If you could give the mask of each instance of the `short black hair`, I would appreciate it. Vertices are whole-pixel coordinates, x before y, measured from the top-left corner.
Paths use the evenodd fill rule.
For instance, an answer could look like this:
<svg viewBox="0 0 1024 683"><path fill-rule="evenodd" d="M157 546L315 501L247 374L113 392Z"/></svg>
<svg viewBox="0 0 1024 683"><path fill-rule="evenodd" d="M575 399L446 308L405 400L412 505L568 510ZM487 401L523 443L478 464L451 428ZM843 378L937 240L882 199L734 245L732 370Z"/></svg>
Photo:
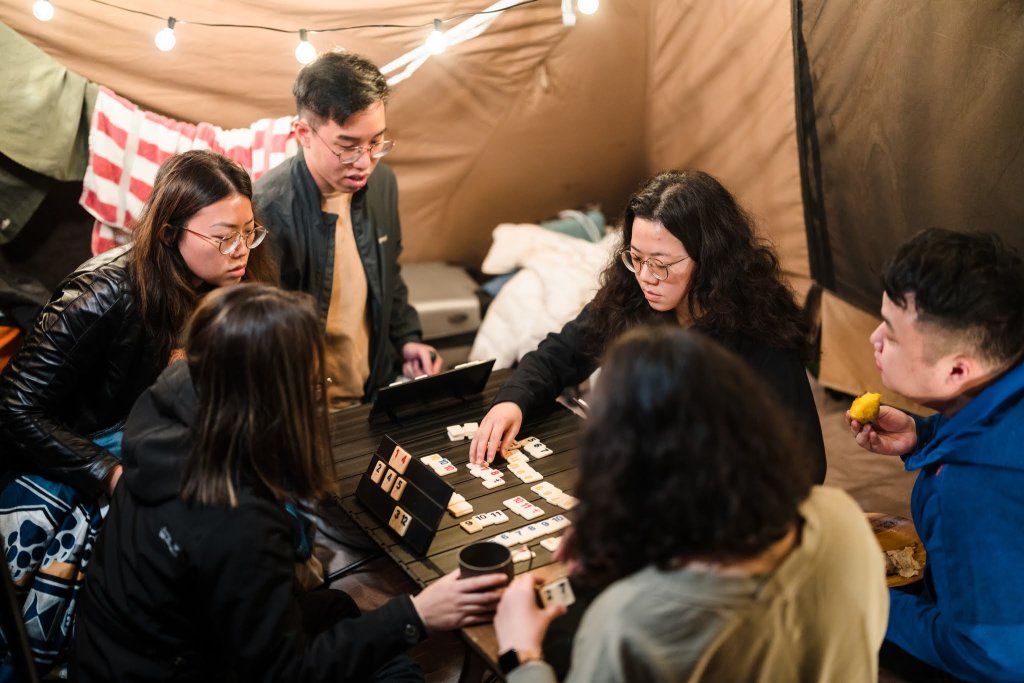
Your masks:
<svg viewBox="0 0 1024 683"><path fill-rule="evenodd" d="M742 359L696 331L663 325L641 326L625 334L607 353L580 444L575 532L569 537L568 553L581 563L583 581L603 585L650 565L665 566L676 560L727 561L755 557L783 537L798 519L798 507L812 489L806 460L792 427L794 421L768 385Z"/></svg>
<svg viewBox="0 0 1024 683"><path fill-rule="evenodd" d="M969 233L933 228L918 233L899 248L883 273L884 288L889 299L902 308L906 307L908 294L913 296L919 320L944 331L972 339L977 352L998 366L1012 363L1024 356L1024 267L1020 256L995 234L983 232Z"/></svg>
<svg viewBox="0 0 1024 683"><path fill-rule="evenodd" d="M293 94L299 116L313 119L310 123L317 125L327 121L333 121L341 125L353 114L364 110L376 102L386 102L390 92L386 79L374 64L360 55L342 51L323 53L315 60L301 69L293 85Z"/></svg>

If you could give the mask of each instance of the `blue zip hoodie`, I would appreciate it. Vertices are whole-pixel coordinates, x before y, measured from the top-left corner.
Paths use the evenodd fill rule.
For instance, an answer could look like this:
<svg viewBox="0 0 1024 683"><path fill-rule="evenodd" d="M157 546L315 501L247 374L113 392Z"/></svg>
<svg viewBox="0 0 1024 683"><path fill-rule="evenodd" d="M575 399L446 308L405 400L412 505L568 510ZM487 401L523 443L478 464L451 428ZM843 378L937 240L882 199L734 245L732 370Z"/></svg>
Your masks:
<svg viewBox="0 0 1024 683"><path fill-rule="evenodd" d="M948 419L940 415L917 420L918 446L906 459L906 469L920 471L911 497L914 523L927 551L926 588L920 596L892 590L887 639L922 660L968 681L1024 681L1024 444L1024 363L1018 364Z"/></svg>

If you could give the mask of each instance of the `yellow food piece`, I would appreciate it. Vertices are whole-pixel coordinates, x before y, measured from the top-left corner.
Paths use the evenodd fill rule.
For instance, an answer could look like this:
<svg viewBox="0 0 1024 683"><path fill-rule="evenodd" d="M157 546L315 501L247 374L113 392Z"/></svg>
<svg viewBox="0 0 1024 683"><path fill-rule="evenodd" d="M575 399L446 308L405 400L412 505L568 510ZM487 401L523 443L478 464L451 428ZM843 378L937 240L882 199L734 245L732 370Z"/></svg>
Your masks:
<svg viewBox="0 0 1024 683"><path fill-rule="evenodd" d="M857 397L852 403L849 410L851 418L863 423L871 422L877 419L879 412L881 395L878 393L871 393L869 392Z"/></svg>

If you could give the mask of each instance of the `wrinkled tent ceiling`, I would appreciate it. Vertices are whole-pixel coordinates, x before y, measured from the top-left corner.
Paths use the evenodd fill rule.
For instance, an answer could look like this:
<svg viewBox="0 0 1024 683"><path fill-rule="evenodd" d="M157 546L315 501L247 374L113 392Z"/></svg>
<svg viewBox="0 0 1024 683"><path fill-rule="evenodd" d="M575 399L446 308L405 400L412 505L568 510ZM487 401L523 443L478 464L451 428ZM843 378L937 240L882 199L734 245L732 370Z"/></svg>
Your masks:
<svg viewBox="0 0 1024 683"><path fill-rule="evenodd" d="M796 152L789 7L774 0L677 1L604 0L596 16L579 15L576 27L563 27L559 0L544 0L500 15L483 34L427 61L412 77L396 86L389 108L389 125L400 145L388 159L399 179L407 261L442 260L478 265L490 242L490 230L501 221L536 221L564 209L595 202L616 215L627 196L646 176L665 168L702 168L719 176L759 220L762 229L779 244L786 270L801 283L808 273ZM299 66L293 55L298 34L178 24L176 48L159 53L152 41L162 22L86 0L57 0L55 20L43 24L32 17L28 0L0 0L0 18L62 64L144 107L186 121L207 121L224 127L243 126L258 118L291 114L290 85ZM487 2L397 2L388 0L273 2L156 2L143 0L130 3L131 8L192 21L268 25L292 30L363 24L420 24L489 6ZM344 47L384 64L422 43L427 29L376 28L310 36L318 50Z"/></svg>
<svg viewBox="0 0 1024 683"><path fill-rule="evenodd" d="M407 261L438 260L479 265L497 222L538 221L563 209L599 202L615 222L627 196L645 177L665 168L702 168L720 177L779 248L784 268L799 292L810 282L805 212L814 238L815 276L832 291L823 304L822 380L851 393L878 386L865 338L874 321L849 304L874 312L879 295L878 272L897 242L920 228L938 224L957 229L995 229L1019 245L1023 234L1021 129L1024 122L1024 13L1019 2L939 0L932 3L893 3L880 0L793 0L603 0L596 16L579 15L576 27L562 26L560 0L542 0L498 16L483 34L431 59L394 90L387 119L399 144L389 160L399 179ZM294 56L298 30L365 24L421 24L486 8L490 2L399 2L384 0L273 2L131 2L131 8L185 20L274 26L292 33L178 24L176 48L167 54L156 50L152 38L164 23L87 0L57 0L55 20L44 24L31 17L31 0L0 0L0 18L63 65L146 108L186 121L243 127L258 118L292 114L290 85L299 66ZM319 50L343 47L385 64L423 43L425 28L366 28L310 37ZM795 100L794 73L799 75L800 104ZM803 146L797 153L797 114ZM793 63L794 38L802 59Z"/></svg>

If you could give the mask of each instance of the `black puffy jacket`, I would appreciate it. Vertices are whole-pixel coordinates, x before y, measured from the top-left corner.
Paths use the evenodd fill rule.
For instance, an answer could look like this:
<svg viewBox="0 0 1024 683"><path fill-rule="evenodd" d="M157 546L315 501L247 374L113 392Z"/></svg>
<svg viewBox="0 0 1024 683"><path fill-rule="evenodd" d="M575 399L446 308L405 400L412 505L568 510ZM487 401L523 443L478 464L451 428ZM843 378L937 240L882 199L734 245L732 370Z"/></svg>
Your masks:
<svg viewBox="0 0 1024 683"><path fill-rule="evenodd" d="M135 405L127 421L124 442L124 472L92 556L77 618L73 663L79 681L274 681L369 681L375 672L426 634L409 595L398 596L357 618L344 619L313 635L307 633L295 586L293 528L282 505L265 492L240 480L235 508L183 502L178 493L191 448L196 396L185 361L169 367Z"/></svg>
<svg viewBox="0 0 1024 683"><path fill-rule="evenodd" d="M100 254L81 265L61 283L41 313L18 353L0 376L0 468L7 474L35 473L69 485L90 496L98 496L117 460L107 451L93 443L90 437L122 424L139 395L155 381L165 363L159 362L139 313L129 275L130 245Z"/></svg>

